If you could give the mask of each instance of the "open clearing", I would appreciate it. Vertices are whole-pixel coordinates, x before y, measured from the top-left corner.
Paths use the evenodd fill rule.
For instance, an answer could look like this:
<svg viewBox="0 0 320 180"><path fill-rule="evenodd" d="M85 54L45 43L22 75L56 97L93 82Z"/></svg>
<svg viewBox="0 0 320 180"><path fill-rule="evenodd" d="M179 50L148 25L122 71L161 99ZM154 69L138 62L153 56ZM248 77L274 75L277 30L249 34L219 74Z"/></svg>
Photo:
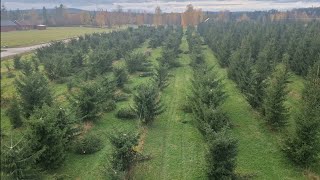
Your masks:
<svg viewBox="0 0 320 180"><path fill-rule="evenodd" d="M45 43L52 41L65 39L74 37L90 33L99 32L104 32L112 30L112 29L91 28L87 27L50 27L46 29L48 30L39 30L19 31L5 32L1 32L1 47L5 47L9 48L16 47L21 47L35 45Z"/></svg>

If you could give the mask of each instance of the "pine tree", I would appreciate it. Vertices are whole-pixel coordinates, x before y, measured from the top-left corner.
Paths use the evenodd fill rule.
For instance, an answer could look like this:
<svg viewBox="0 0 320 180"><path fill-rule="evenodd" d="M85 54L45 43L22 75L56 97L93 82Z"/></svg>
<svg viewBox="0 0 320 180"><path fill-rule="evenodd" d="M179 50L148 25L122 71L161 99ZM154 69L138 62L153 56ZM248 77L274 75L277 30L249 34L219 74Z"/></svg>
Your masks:
<svg viewBox="0 0 320 180"><path fill-rule="evenodd" d="M114 67L113 70L114 75L116 79L117 86L121 88L125 85L124 84L128 81L128 73L126 67L122 66L116 66L118 67Z"/></svg>
<svg viewBox="0 0 320 180"><path fill-rule="evenodd" d="M169 76L168 67L164 65L165 66L160 66L156 68L153 78L153 79L155 83L158 87L161 91L162 90L166 87L168 86Z"/></svg>
<svg viewBox="0 0 320 180"><path fill-rule="evenodd" d="M275 69L267 83L267 88L266 88L263 106L266 120L269 125L276 129L281 128L287 124L287 115L288 111L284 104L288 92L286 89L286 87L289 81L288 80L289 76L287 68L283 65L279 65Z"/></svg>
<svg viewBox="0 0 320 180"><path fill-rule="evenodd" d="M314 66L309 73L303 94L302 101L302 108L300 114L296 118L296 128L295 133L286 139L283 149L287 156L295 163L299 165L304 167L311 166L318 158L320 151L320 137L319 139L320 131L320 62L314 65Z"/></svg>
<svg viewBox="0 0 320 180"><path fill-rule="evenodd" d="M206 157L208 166L208 178L211 179L215 180L226 179L234 179L235 175L234 171L236 167L237 145L237 141L228 134L226 130L223 130L217 133L213 133L209 139L208 140L209 147L209 151Z"/></svg>
<svg viewBox="0 0 320 180"><path fill-rule="evenodd" d="M65 158L67 148L69 147L68 143L73 135L71 131L74 127L73 120L68 117L64 114L63 110L55 106L50 107L46 105L41 109L37 109L31 117L30 117L28 133L27 134L27 139L30 141L32 150L34 152L44 149L39 158L37 162L45 169L53 169L59 167Z"/></svg>
<svg viewBox="0 0 320 180"><path fill-rule="evenodd" d="M15 69L18 70L22 68L21 57L22 56L14 56L13 60L14 66Z"/></svg>
<svg viewBox="0 0 320 180"><path fill-rule="evenodd" d="M227 97L226 93L223 90L224 86L223 88L222 79L218 78L217 74L212 71L213 67L209 68L204 65L203 66L199 66L195 71L194 73L194 77L192 81L192 93L189 98L191 105L193 101L194 102L201 101L201 102L214 109L223 104Z"/></svg>
<svg viewBox="0 0 320 180"><path fill-rule="evenodd" d="M95 82L85 83L79 86L79 91L77 92L72 93L69 99L70 102L77 111L79 118L83 120L94 120L96 119L102 114L103 110L108 109L112 109L114 108L108 106L114 106L113 95L114 95L115 87L115 82L109 78L107 76L106 78L102 78L102 80L98 80L98 82Z"/></svg>
<svg viewBox="0 0 320 180"><path fill-rule="evenodd" d="M42 74L38 72L35 72L31 74L27 76L27 75L20 76L20 77L15 83L17 91L21 101L21 105L26 116L27 117L29 117L35 108L39 108L43 106L43 104L48 104L49 106L52 102L52 97L51 92L49 88L49 84L47 80Z"/></svg>
<svg viewBox="0 0 320 180"><path fill-rule="evenodd" d="M16 97L14 97L11 102L9 107L6 112L8 116L10 119L11 123L13 126L13 128L17 128L21 127L23 123L21 115L21 109L19 105L18 101Z"/></svg>
<svg viewBox="0 0 320 180"><path fill-rule="evenodd" d="M161 114L165 110L160 97L158 89L152 84L145 84L138 86L137 91L137 92L134 96L134 104L133 109L136 113L142 123L147 124L151 123L155 118L157 115Z"/></svg>
<svg viewBox="0 0 320 180"><path fill-rule="evenodd" d="M127 171L132 165L136 159L137 157L137 153L134 149L134 147L138 145L139 138L139 134L128 132L118 131L113 133L113 134L109 136L109 139L114 148L112 155L112 161L111 159L112 166L114 171Z"/></svg>
<svg viewBox="0 0 320 180"><path fill-rule="evenodd" d="M43 149L40 150L35 152L32 152L30 147L30 143L26 141L23 136L16 144L12 143L13 141L11 136L11 145L7 146L5 143L1 143L1 171L10 178L19 180L22 179L40 179L39 176L39 172L35 165L36 161L39 157L43 151Z"/></svg>

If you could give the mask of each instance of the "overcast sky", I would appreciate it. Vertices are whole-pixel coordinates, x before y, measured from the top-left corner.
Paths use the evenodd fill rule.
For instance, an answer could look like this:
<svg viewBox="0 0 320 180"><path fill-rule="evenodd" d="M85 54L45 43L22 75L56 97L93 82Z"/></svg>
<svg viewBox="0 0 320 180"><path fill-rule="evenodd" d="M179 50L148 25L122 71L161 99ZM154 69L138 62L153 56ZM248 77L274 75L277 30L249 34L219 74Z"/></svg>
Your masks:
<svg viewBox="0 0 320 180"><path fill-rule="evenodd" d="M163 11L168 12L181 12L185 10L186 5L192 3L196 8L201 8L205 11L220 11L222 10L239 11L270 10L271 9L286 10L295 8L310 7L320 7L320 0L192 0L174 0L176 1L168 0L1 0L1 3L5 5L9 9L29 9L33 8L38 9L44 6L47 8L52 8L62 3L69 8L76 8L88 10L95 10L99 8L110 10L114 10L118 5L122 6L124 10L138 10L152 12L156 6L160 6Z"/></svg>

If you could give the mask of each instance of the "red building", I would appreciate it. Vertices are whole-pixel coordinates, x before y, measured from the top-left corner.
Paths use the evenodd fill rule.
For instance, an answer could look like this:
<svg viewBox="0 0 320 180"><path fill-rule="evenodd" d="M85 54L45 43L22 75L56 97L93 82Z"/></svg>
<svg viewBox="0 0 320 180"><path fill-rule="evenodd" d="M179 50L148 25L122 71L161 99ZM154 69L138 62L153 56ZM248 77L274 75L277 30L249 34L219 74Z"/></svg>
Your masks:
<svg viewBox="0 0 320 180"><path fill-rule="evenodd" d="M36 29L36 25L28 21L16 21L18 20L14 21L14 22L17 26L17 29L20 30L27 30Z"/></svg>
<svg viewBox="0 0 320 180"><path fill-rule="evenodd" d="M6 32L13 31L17 30L17 25L13 22L9 20L1 20L1 32Z"/></svg>

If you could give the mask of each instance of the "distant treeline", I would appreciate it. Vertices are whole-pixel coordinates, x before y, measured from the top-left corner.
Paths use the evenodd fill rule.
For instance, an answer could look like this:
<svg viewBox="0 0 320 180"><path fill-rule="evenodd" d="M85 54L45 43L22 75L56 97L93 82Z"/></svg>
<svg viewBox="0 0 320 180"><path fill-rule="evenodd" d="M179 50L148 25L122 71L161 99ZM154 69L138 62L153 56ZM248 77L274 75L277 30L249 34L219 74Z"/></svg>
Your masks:
<svg viewBox="0 0 320 180"><path fill-rule="evenodd" d="M214 12L204 12L200 9L196 9L190 3L186 8L185 12L181 13L163 13L159 6L157 7L153 13L128 11L123 11L121 7L114 11L99 9L95 11L90 11L68 8L61 4L60 6L53 9L46 9L44 6L43 9L21 10L7 10L5 6L2 6L1 13L1 19L18 20L22 20L27 21L32 24L45 24L51 26L65 26L82 25L106 27L126 25L181 25L185 27L189 25L194 26L206 20L207 18L225 21L241 21L246 20L269 21L286 21L290 20L295 21L310 21L315 19L320 20L320 7L314 8L308 8L296 9L289 11L279 11L275 10L265 11L243 12L232 12L228 11Z"/></svg>

